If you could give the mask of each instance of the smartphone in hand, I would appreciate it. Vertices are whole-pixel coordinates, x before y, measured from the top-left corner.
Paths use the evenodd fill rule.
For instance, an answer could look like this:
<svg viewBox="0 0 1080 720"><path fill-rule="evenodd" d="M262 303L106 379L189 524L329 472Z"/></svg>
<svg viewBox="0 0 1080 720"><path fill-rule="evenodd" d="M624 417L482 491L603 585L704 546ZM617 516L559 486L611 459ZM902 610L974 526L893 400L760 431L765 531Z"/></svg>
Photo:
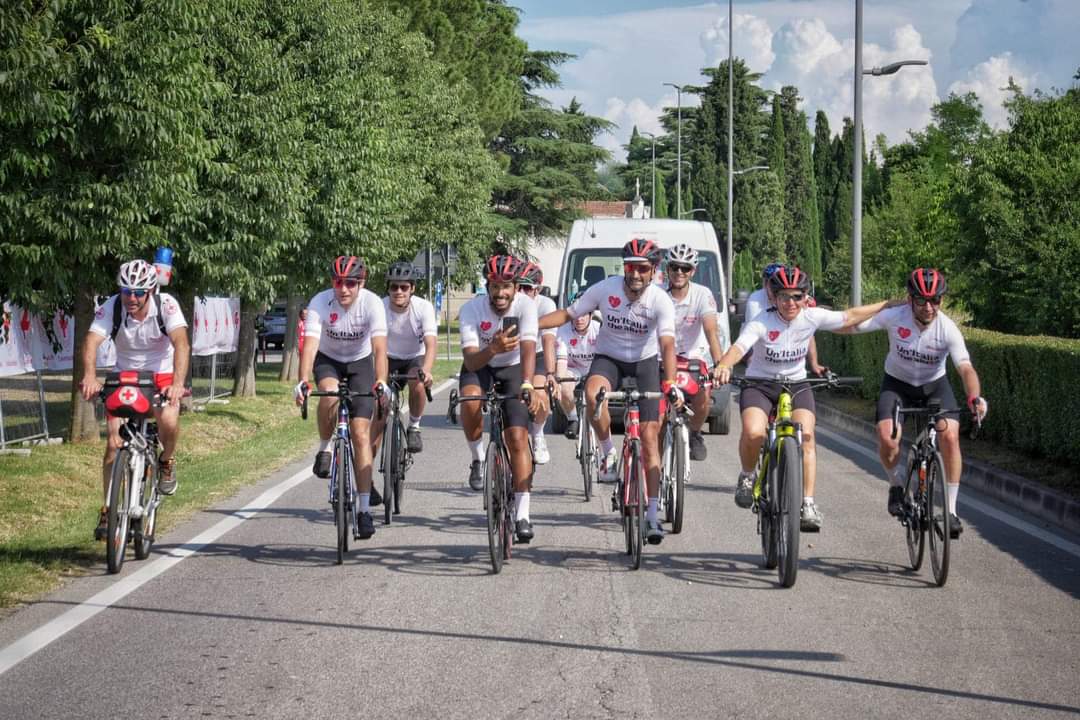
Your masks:
<svg viewBox="0 0 1080 720"><path fill-rule="evenodd" d="M508 336L517 335L518 331L519 321L517 317L507 316L502 318L502 330L504 334Z"/></svg>

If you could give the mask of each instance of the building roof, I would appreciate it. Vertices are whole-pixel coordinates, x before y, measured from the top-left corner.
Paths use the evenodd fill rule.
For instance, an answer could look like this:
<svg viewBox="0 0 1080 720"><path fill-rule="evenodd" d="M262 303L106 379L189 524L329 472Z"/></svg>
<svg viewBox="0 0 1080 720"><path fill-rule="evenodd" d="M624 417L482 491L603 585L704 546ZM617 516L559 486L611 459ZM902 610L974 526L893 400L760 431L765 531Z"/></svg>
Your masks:
<svg viewBox="0 0 1080 720"><path fill-rule="evenodd" d="M597 218L623 218L628 216L628 208L631 204L626 201L607 201L591 200L582 202L580 206L583 211L587 216Z"/></svg>

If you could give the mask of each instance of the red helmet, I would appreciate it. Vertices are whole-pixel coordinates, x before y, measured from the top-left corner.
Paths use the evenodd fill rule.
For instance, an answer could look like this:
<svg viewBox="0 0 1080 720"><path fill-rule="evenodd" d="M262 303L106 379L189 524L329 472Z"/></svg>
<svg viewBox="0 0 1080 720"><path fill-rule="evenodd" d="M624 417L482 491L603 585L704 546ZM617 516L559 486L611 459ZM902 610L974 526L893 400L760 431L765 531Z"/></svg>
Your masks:
<svg viewBox="0 0 1080 720"><path fill-rule="evenodd" d="M941 296L947 292L947 284L944 277L936 268L916 268L909 276L907 280L907 291L912 297L933 298Z"/></svg>
<svg viewBox="0 0 1080 720"><path fill-rule="evenodd" d="M484 267L484 274L488 281L497 282L517 282L524 264L520 259L511 255L494 255L487 260Z"/></svg>
<svg viewBox="0 0 1080 720"><path fill-rule="evenodd" d="M530 261L523 263L522 267L518 275L517 284L530 287L540 287L543 283L543 274L541 268L536 264Z"/></svg>
<svg viewBox="0 0 1080 720"><path fill-rule="evenodd" d="M651 240L644 238L633 238L623 246L623 262L648 262L654 265L658 265L661 259L663 253L657 244Z"/></svg>
<svg viewBox="0 0 1080 720"><path fill-rule="evenodd" d="M808 291L810 283L809 276L796 266L782 266L775 270L768 280L770 290L774 293L781 290L795 290Z"/></svg>
<svg viewBox="0 0 1080 720"><path fill-rule="evenodd" d="M367 274L367 269L363 260L356 256L339 256L334 261L331 268L331 277L347 279L364 280Z"/></svg>

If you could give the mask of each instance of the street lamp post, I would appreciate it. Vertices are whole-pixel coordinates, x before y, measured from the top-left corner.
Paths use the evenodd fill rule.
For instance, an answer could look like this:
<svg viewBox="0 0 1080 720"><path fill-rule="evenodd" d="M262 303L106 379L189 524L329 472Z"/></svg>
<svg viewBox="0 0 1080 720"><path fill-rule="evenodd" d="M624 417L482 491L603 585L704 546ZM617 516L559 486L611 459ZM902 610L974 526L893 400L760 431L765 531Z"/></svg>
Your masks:
<svg viewBox="0 0 1080 720"><path fill-rule="evenodd" d="M652 161L651 162L651 216L656 217L655 193L656 185L656 177L655 134L646 131L642 133L648 135L651 140Z"/></svg>
<svg viewBox="0 0 1080 720"><path fill-rule="evenodd" d="M663 85L675 88L677 92L677 205L677 217L681 216L682 211L681 204L681 168L682 164L681 153L681 92L684 86L673 83L663 83Z"/></svg>
<svg viewBox="0 0 1080 720"><path fill-rule="evenodd" d="M863 27L863 0L856 0L855 37L854 102L853 184L852 231L852 285L851 306L861 305L861 263L862 201L862 78L864 74L875 76L891 75L908 65L928 65L926 60L904 60L868 70L863 69L862 47Z"/></svg>
<svg viewBox="0 0 1080 720"><path fill-rule="evenodd" d="M730 297L732 292L731 285L733 278L733 233L732 202L734 180L733 163L733 0L729 0L728 27L729 60L728 65L728 114L727 123L728 127L727 188L726 269L726 291Z"/></svg>

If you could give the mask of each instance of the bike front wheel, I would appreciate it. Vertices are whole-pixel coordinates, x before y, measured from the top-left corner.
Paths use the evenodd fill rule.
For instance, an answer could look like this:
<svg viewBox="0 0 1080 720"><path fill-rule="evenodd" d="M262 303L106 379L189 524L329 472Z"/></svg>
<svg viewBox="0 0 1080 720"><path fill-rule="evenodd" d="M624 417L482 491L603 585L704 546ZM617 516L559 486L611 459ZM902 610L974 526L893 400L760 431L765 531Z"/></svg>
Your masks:
<svg viewBox="0 0 1080 720"><path fill-rule="evenodd" d="M681 533L683 525L685 505L685 483L687 471L686 467L689 451L689 440L687 429L684 425L678 425L673 433L673 474L670 479L668 505L671 518L671 529L674 534Z"/></svg>
<svg viewBox="0 0 1080 720"><path fill-rule="evenodd" d="M766 569L776 569L778 564L778 544L777 537L778 519L778 499L779 493L776 477L775 463L771 463L767 451L763 451L759 464L757 481L760 485L760 495L757 502L762 549L763 564Z"/></svg>
<svg viewBox="0 0 1080 720"><path fill-rule="evenodd" d="M920 569L924 558L926 535L926 526L924 522L923 493L919 492L919 465L914 454L909 463L905 492L904 513L906 544L911 568L916 571Z"/></svg>
<svg viewBox="0 0 1080 720"><path fill-rule="evenodd" d="M351 478L349 474L350 466L348 459L349 448L347 442L343 440L337 440L334 448L335 466L335 520L337 535L337 547L336 564L343 564L344 556L348 549L349 522L350 514L351 494L348 490L351 483Z"/></svg>
<svg viewBox="0 0 1080 720"><path fill-rule="evenodd" d="M948 576L950 559L950 515L947 504L944 467L940 454L935 452L932 460L927 467L926 496L926 513L928 528L931 566L935 582L939 587L945 584Z"/></svg>
<svg viewBox="0 0 1080 720"><path fill-rule="evenodd" d="M486 512L489 552L494 574L498 574L502 568L505 550L503 546L507 536L504 530L505 483L503 477L503 472L508 472L508 468L504 468L505 461L497 445L493 442L488 445L486 458L484 464L484 496Z"/></svg>
<svg viewBox="0 0 1080 720"><path fill-rule="evenodd" d="M397 445L399 441L398 434L399 425L397 419L391 415L384 429L382 471L383 469L383 488L384 524L390 525L393 512L394 490L394 481L398 468L398 450Z"/></svg>
<svg viewBox="0 0 1080 720"><path fill-rule="evenodd" d="M143 560L149 556L153 545L156 526L156 519L157 507L160 501L157 485L159 469L155 466L147 481L143 483L140 503L143 508L143 514L134 534L134 550L136 559Z"/></svg>
<svg viewBox="0 0 1080 720"><path fill-rule="evenodd" d="M644 536L645 530L645 513L647 502L644 484L644 475L639 454L636 450L632 455L630 465L630 471L627 477L627 488L628 492L626 524L631 547L632 567L635 571L641 567Z"/></svg>
<svg viewBox="0 0 1080 720"><path fill-rule="evenodd" d="M779 447L777 467L777 485L779 489L778 506L779 514L776 526L779 583L788 589L794 585L797 578L800 536L800 513L803 488L802 460L800 449L792 438L782 438Z"/></svg>
<svg viewBox="0 0 1080 720"><path fill-rule="evenodd" d="M132 454L129 449L123 448L118 451L112 469L107 517L107 564L109 573L119 573L123 566L128 536L130 517L129 513L132 478L131 462Z"/></svg>
<svg viewBox="0 0 1080 720"><path fill-rule="evenodd" d="M579 424L578 454L582 475L585 501L587 502L591 499L592 487L596 470L595 461L595 446L592 427L586 421Z"/></svg>

